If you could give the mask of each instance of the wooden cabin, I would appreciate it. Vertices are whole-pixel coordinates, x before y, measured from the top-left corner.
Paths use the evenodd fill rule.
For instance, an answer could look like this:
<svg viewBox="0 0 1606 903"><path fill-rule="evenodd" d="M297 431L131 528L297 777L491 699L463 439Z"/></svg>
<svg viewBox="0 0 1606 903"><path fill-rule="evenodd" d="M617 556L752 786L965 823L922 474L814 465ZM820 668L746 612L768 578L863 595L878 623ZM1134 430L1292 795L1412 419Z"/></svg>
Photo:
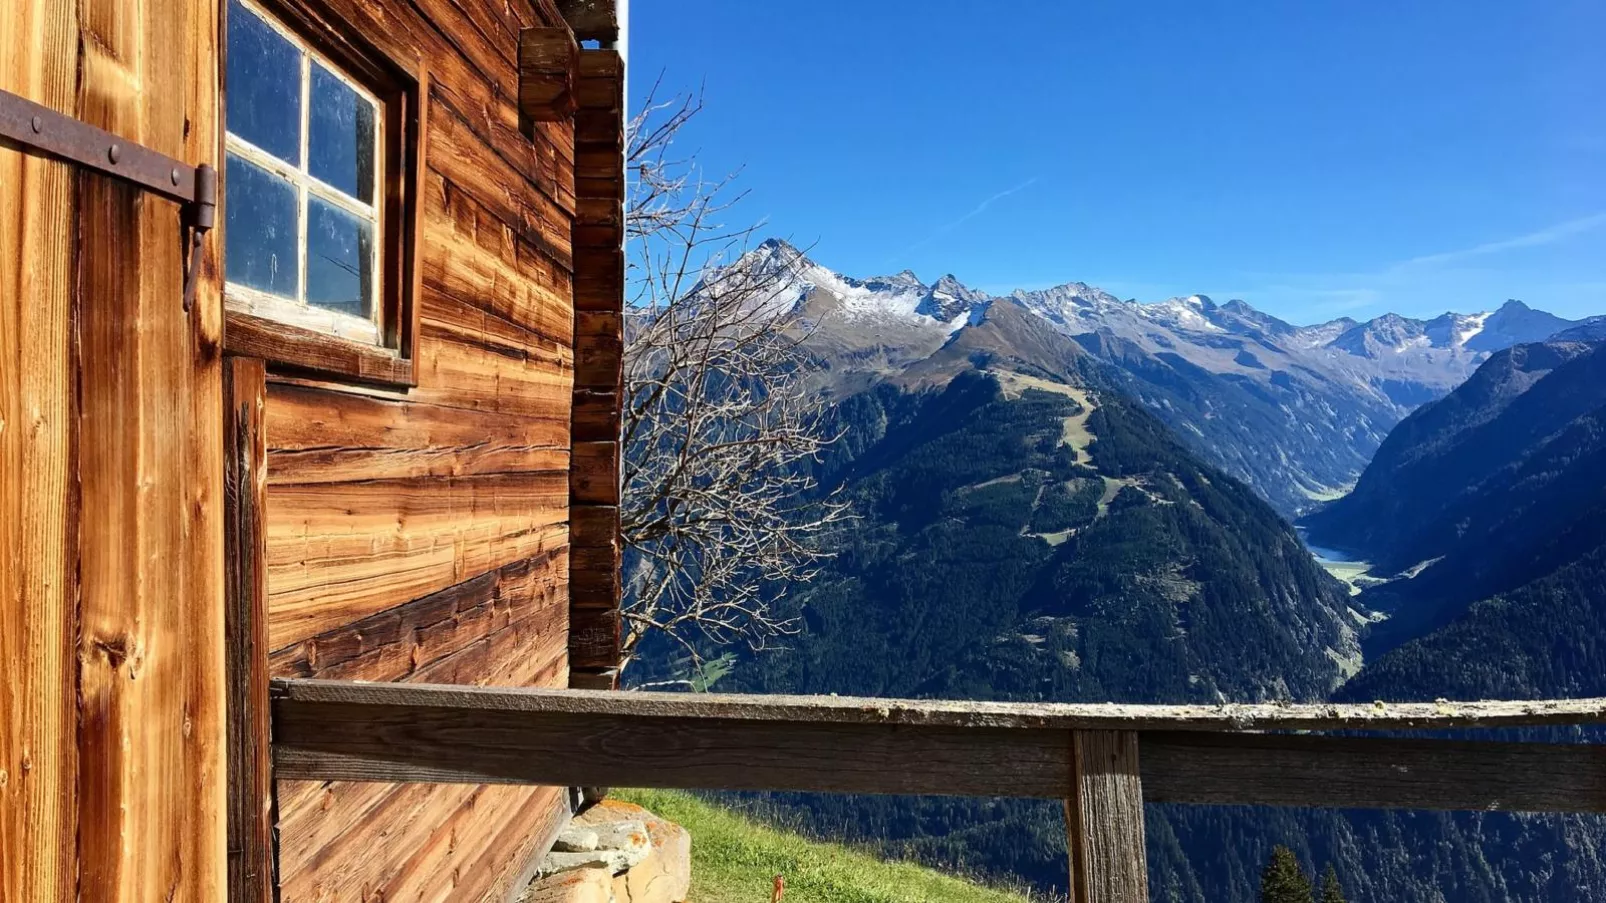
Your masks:
<svg viewBox="0 0 1606 903"><path fill-rule="evenodd" d="M0 727L0 901L502 900L517 888L569 812L568 791L556 787L273 780L269 770L268 680L280 677L550 688L609 686L617 652L617 408L623 288L623 62L619 11L607 0L7 0L0 22Z"/></svg>
<svg viewBox="0 0 1606 903"><path fill-rule="evenodd" d="M618 441L623 304L623 0L8 0L0 20L0 901L501 901L513 896L570 812L570 787L615 785L1057 798L1066 802L1070 886L1075 903L1147 903L1143 803L1606 812L1606 759L1601 746L1468 740L1474 729L1601 725L1606 700L1343 706L1125 706L612 693L619 638ZM1399 732L1453 729L1460 735L1401 738Z"/></svg>

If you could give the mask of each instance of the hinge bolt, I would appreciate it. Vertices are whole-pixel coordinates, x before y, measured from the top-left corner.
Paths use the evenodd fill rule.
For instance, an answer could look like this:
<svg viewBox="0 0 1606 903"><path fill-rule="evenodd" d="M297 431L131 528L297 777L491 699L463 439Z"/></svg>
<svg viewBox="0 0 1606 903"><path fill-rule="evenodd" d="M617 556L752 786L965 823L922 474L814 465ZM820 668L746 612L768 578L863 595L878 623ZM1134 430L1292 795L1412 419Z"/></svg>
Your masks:
<svg viewBox="0 0 1606 903"><path fill-rule="evenodd" d="M112 144L109 148L108 153L108 157L111 163L115 164L119 162L121 154L121 149L119 144Z"/></svg>
<svg viewBox="0 0 1606 903"><path fill-rule="evenodd" d="M178 185L180 181L180 171L176 168L171 169L170 177L171 181L174 186Z"/></svg>
<svg viewBox="0 0 1606 903"><path fill-rule="evenodd" d="M42 119L38 116L33 116L31 122L32 130L36 133L40 133L42 130Z"/></svg>

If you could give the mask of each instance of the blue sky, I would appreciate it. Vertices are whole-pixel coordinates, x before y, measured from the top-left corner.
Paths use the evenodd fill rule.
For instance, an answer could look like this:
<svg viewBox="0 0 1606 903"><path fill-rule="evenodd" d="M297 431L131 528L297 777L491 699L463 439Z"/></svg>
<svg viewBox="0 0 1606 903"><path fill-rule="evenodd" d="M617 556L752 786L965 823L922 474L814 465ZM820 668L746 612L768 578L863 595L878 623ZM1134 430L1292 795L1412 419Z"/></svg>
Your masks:
<svg viewBox="0 0 1606 903"><path fill-rule="evenodd" d="M1606 311L1606 5L1598 0L1231 1L1227 0L1014 0L636 0L631 9L631 88L636 97L661 73L668 88L705 88L706 109L686 138L714 174L740 169L750 195L744 215L805 246L825 265L860 277L910 268L928 280L951 271L966 283L995 292L1081 280L1142 301L1195 292L1243 299L1298 323L1393 311L1414 315L1493 308L1510 296L1571 317Z"/></svg>

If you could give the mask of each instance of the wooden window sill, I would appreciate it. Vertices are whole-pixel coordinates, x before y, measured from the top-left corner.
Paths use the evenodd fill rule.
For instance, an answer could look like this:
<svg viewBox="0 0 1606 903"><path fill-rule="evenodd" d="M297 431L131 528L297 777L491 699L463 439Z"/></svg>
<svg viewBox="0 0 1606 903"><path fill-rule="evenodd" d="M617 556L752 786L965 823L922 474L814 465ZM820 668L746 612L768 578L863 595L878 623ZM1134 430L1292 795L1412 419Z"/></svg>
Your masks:
<svg viewBox="0 0 1606 903"><path fill-rule="evenodd" d="M261 358L273 365L332 378L402 388L417 386L414 362L393 349L366 344L258 317L236 309L227 309L225 322L224 347L230 354Z"/></svg>

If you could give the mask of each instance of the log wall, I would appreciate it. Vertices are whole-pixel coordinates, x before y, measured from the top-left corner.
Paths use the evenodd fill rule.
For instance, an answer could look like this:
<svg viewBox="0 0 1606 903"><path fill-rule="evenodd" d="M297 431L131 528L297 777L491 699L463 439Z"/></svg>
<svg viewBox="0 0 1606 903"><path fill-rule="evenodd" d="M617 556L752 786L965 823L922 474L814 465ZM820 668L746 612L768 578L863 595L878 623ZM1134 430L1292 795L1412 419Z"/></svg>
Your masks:
<svg viewBox="0 0 1606 903"><path fill-rule="evenodd" d="M568 683L570 422L575 370L573 218L576 210L573 118L533 123L519 113L520 30L565 26L546 0L422 0L408 5L362 0L322 0L329 11L394 58L419 61L428 74L415 386L394 391L270 368L265 387L264 563L269 671L273 676L559 688ZM500 900L515 888L567 812L566 794L556 788L289 781L277 781L278 879L282 900Z"/></svg>

